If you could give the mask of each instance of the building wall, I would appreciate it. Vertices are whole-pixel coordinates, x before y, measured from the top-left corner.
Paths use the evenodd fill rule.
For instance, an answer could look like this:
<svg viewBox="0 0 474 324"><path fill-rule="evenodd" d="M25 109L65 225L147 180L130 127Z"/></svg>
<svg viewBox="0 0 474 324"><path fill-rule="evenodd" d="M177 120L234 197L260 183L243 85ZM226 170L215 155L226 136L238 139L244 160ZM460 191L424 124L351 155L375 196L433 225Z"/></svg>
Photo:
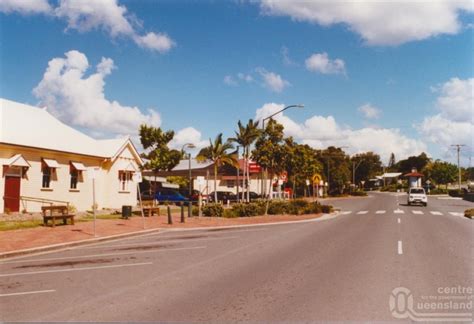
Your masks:
<svg viewBox="0 0 474 324"><path fill-rule="evenodd" d="M216 191L229 191L237 194L237 181L233 180L223 180L219 176L216 185ZM252 175L249 183L250 191L255 192L258 194L262 194L262 181L257 175ZM213 176L209 176L207 183L209 184L201 187L203 194L207 194L214 191L214 180ZM198 190L199 188L196 178L193 181L193 188ZM243 178L240 179L241 183L239 187L239 192L242 192L244 189L242 185ZM266 180L266 187L268 192L270 180Z"/></svg>
<svg viewBox="0 0 474 324"><path fill-rule="evenodd" d="M136 186L130 184L130 190L123 192L119 192L118 161L125 159L130 160L138 168L137 164L127 147L114 163L98 158L66 153L23 147L0 144L0 159L7 159L16 154L21 154L28 161L31 166L21 179L20 196L57 200L70 202L78 211L91 210L93 202L92 181L87 171L82 171L76 189L70 189L70 162L80 162L89 168L93 167L98 168L95 184L96 190L96 202L99 208L119 208L124 204L136 205ZM50 188L42 188L42 167L41 162L42 158L53 159L61 166L52 173ZM36 212L41 210L42 203L32 202L25 199L20 201L20 211ZM2 168L2 173L0 179L0 197L4 197L5 181L5 168ZM0 212L4 212L4 201L0 198Z"/></svg>

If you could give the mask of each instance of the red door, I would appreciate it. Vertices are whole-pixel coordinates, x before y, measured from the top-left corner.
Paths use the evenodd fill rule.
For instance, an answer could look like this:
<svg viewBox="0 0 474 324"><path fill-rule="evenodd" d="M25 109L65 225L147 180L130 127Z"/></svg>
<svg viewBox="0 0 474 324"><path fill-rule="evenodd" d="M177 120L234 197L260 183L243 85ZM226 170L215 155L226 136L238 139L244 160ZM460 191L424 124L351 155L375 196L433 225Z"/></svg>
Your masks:
<svg viewBox="0 0 474 324"><path fill-rule="evenodd" d="M7 210L7 209L11 212L18 212L20 205L20 188L21 178L12 176L6 176L5 180L4 201L5 204L3 209Z"/></svg>

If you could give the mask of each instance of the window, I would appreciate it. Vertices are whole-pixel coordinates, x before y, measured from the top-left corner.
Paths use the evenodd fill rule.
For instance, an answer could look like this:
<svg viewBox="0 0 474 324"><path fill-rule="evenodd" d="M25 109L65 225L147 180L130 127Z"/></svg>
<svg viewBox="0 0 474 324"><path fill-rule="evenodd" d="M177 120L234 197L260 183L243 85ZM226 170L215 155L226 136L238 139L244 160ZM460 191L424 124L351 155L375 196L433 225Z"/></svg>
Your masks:
<svg viewBox="0 0 474 324"><path fill-rule="evenodd" d="M43 164L42 169L42 188L50 188L50 184L51 178L52 168L48 167L46 164Z"/></svg>
<svg viewBox="0 0 474 324"><path fill-rule="evenodd" d="M77 189L78 178L79 176L79 171L73 167L71 167L70 174L70 189Z"/></svg>
<svg viewBox="0 0 474 324"><path fill-rule="evenodd" d="M120 186L119 190L122 191L129 191L129 183L131 182L132 176L132 172L128 171L119 171L119 176Z"/></svg>

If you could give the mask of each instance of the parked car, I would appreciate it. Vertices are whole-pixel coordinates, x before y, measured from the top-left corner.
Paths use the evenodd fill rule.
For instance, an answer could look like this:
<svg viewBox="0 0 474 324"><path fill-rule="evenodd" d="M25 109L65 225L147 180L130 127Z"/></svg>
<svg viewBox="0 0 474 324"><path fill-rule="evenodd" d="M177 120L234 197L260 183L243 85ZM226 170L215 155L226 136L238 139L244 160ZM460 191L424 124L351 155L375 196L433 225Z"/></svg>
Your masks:
<svg viewBox="0 0 474 324"><path fill-rule="evenodd" d="M185 197L189 200L191 200L193 204L194 204L198 203L199 199L199 191L197 190L192 190L192 194L189 198L189 189L181 189L180 188L179 193ZM207 201L207 195L203 194L201 194L201 198L204 203Z"/></svg>
<svg viewBox="0 0 474 324"><path fill-rule="evenodd" d="M263 198L262 197L262 196L256 193L251 191L250 193L249 191L250 196L249 194L250 201L251 201ZM239 195L240 200L242 201L246 200L247 196L247 192L240 192Z"/></svg>
<svg viewBox="0 0 474 324"><path fill-rule="evenodd" d="M416 188L410 188L408 192L408 205L417 204L421 204L425 206L426 208L427 204L427 197L424 189L422 188L414 187Z"/></svg>
<svg viewBox="0 0 474 324"><path fill-rule="evenodd" d="M235 202L237 201L237 197L234 193L225 191L217 191L217 201L220 202L227 203L228 201L231 202ZM214 201L215 197L215 193L213 192L211 192L208 197L208 201L212 203L216 201Z"/></svg>
<svg viewBox="0 0 474 324"><path fill-rule="evenodd" d="M157 189L157 190L154 197L159 202L171 202L178 203L185 202L189 201L189 199L185 197L177 191L172 189L164 188L159 188L161 189Z"/></svg>

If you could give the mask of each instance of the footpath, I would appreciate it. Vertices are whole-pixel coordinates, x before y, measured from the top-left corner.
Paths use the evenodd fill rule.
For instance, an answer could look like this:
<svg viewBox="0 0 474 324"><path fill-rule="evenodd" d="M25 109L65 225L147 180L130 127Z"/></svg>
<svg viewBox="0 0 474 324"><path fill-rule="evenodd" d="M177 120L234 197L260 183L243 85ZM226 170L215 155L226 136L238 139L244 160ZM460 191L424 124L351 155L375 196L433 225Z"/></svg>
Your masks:
<svg viewBox="0 0 474 324"><path fill-rule="evenodd" d="M275 215L233 218L209 217L185 217L185 223L180 223L180 214L173 214L173 224L169 226L167 216L155 216L142 218L141 216L134 216L128 219L100 219L96 220L94 236L94 221L78 222L74 225L56 225L55 227L43 226L32 228L4 231L0 231L0 259L24 254L33 253L62 248L75 245L86 244L98 241L115 239L121 237L145 234L145 233L175 229L229 226L274 223L305 220L319 218L323 214L303 215Z"/></svg>

